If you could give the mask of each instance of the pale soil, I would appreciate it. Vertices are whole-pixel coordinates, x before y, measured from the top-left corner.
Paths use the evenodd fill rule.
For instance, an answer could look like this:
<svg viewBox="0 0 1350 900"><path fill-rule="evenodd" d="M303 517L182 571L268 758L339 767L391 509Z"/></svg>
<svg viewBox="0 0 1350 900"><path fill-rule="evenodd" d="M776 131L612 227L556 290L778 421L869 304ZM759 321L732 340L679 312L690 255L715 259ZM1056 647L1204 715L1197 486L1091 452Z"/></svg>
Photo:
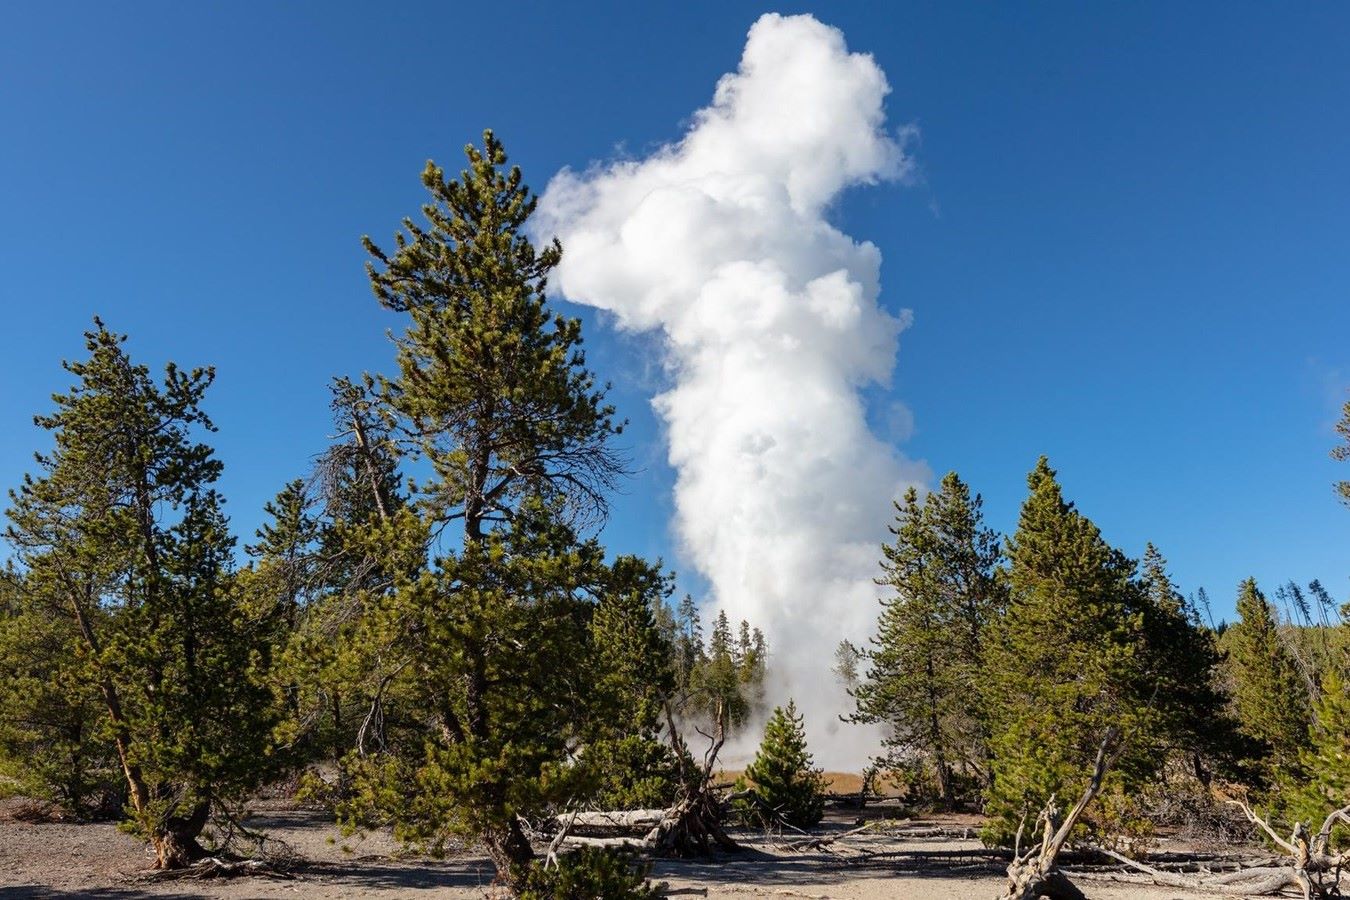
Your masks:
<svg viewBox="0 0 1350 900"><path fill-rule="evenodd" d="M292 898L484 898L494 877L489 863L477 850L463 850L442 861L401 856L398 845L386 834L344 839L320 814L277 801L258 802L251 824L286 842L297 856L292 880L252 877L206 881L156 881L146 872L151 861L142 844L107 824L30 823L7 820L0 809L0 898L93 898L101 900ZM659 861L652 878L669 883L669 897L744 898L754 896L878 900L894 898L965 900L996 897L1002 887L1001 864L991 859L974 839L957 837L940 839L861 834L809 853L785 850L782 839L739 833L750 849L708 861ZM1175 889L1079 882L1090 897L1105 900L1164 900L1200 896ZM850 813L838 813L821 826L821 833L846 830L852 823ZM928 824L959 830L975 824L970 817L946 817ZM929 854L963 852L937 863Z"/></svg>

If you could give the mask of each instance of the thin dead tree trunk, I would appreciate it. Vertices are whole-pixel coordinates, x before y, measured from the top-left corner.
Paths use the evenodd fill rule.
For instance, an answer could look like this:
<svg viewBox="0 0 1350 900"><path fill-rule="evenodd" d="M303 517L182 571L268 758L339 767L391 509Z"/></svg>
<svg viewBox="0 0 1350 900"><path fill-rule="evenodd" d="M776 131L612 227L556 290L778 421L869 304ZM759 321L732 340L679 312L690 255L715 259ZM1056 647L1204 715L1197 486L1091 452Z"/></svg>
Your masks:
<svg viewBox="0 0 1350 900"><path fill-rule="evenodd" d="M1296 822L1289 839L1282 838L1271 825L1268 819L1261 819L1244 800L1228 800L1230 804L1238 806L1252 823L1260 828L1289 858L1289 866L1266 875L1263 892L1268 893L1287 887L1297 887L1305 900L1322 900L1341 897L1340 880L1343 869L1350 860L1350 850L1337 854L1330 852L1330 841L1333 828L1338 824L1350 824L1350 805L1336 810L1327 816L1320 830L1315 834L1310 833L1302 822Z"/></svg>
<svg viewBox="0 0 1350 900"><path fill-rule="evenodd" d="M670 707L666 703L665 711L670 738L681 765L682 782L681 797L665 814L662 819L645 837L644 843L658 854L680 856L708 855L714 846L729 851L742 849L723 829L721 804L711 786L712 772L725 739L725 712L720 703L715 715L716 727L701 767L693 773L687 772L685 747L676 729Z"/></svg>
<svg viewBox="0 0 1350 900"><path fill-rule="evenodd" d="M1036 826L1042 833L1042 840L1024 853L1020 849L1026 818L1018 829L1012 862L1008 866L1008 886L998 900L1033 900L1043 897L1053 900L1085 900L1085 896L1058 867L1057 858L1086 808L1100 791L1108 765L1109 751L1119 737L1119 729L1111 725L1098 750L1090 780L1081 797L1066 817L1061 820L1058 806L1053 795L1037 817Z"/></svg>

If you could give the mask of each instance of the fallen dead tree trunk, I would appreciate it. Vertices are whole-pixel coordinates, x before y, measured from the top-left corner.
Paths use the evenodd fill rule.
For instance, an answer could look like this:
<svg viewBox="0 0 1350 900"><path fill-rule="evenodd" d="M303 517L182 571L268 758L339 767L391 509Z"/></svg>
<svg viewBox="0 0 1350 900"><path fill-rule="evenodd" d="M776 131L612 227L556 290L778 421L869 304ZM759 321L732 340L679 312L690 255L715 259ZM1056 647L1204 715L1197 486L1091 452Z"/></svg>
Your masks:
<svg viewBox="0 0 1350 900"><path fill-rule="evenodd" d="M1244 800L1228 800L1243 812L1287 857L1284 861L1262 860L1257 864L1227 872L1197 874L1163 870L1130 858L1106 848L1096 848L1096 852L1120 862L1136 873L1075 871L1074 877L1130 883L1144 883L1243 896L1271 895L1290 889L1297 890L1305 900L1334 900L1345 897L1339 886L1344 868L1350 861L1350 850L1334 854L1330 848L1332 830L1338 824L1350 825L1350 805L1332 812L1315 835L1302 822L1296 822L1288 839L1283 838L1266 819L1259 817Z"/></svg>
<svg viewBox="0 0 1350 900"><path fill-rule="evenodd" d="M205 880L217 878L252 877L266 877L290 880L292 876L286 871L269 862L252 859L235 860L214 856L207 856L190 865L174 869L156 869L149 878L154 881L181 880Z"/></svg>
<svg viewBox="0 0 1350 900"><path fill-rule="evenodd" d="M664 809L640 809L636 810L588 811L560 815L554 818L556 825L569 827L573 834L594 836L599 835L644 834L657 825L664 819L668 811Z"/></svg>
<svg viewBox="0 0 1350 900"><path fill-rule="evenodd" d="M1328 815L1317 834L1310 833L1304 823L1296 822L1288 839L1282 838L1271 825L1268 819L1261 819L1244 800L1228 800L1231 804L1240 807L1249 820L1263 831L1288 857L1287 865L1279 867L1272 867L1264 877L1261 891L1249 887L1243 889L1251 893L1268 893L1288 887L1299 888L1305 900L1341 898L1340 883L1343 868L1350 860L1350 850L1334 854L1330 848L1332 830L1338 824L1350 825L1350 805L1334 811Z"/></svg>
<svg viewBox="0 0 1350 900"><path fill-rule="evenodd" d="M687 764L687 750L674 724L673 716L668 705L665 710L669 734L680 766L681 789L677 802L665 810L598 811L568 813L554 818L554 824L560 828L557 839L579 845L640 850L656 855L685 857L708 855L715 848L734 852L741 848L722 827L725 805L712 778L712 773L725 738L724 716L720 707L715 718L716 726L701 766L692 770Z"/></svg>

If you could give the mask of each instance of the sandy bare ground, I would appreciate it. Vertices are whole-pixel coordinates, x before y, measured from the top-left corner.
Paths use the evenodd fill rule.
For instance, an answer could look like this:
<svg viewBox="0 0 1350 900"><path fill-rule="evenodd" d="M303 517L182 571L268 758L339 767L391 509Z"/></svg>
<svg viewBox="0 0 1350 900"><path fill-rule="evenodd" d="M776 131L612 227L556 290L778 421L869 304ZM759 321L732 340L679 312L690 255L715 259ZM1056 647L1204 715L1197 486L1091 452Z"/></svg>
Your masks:
<svg viewBox="0 0 1350 900"><path fill-rule="evenodd" d="M345 839L322 815L281 802L261 802L249 824L287 843L296 855L292 879L254 877L206 881L156 881L147 873L151 858L142 844L107 824L38 824L0 820L0 898L84 898L129 900L177 898L417 898L485 898L494 874L486 858L470 847L441 860L408 858L387 834ZM820 849L803 852L784 848L786 840L744 833L747 850L708 861L659 861L652 878L668 883L670 897L738 898L761 897L877 900L884 898L932 898L936 900L973 900L996 897L1002 885L1001 864L989 857L975 840L960 835L971 819L950 818L906 825L916 835L863 834ZM1165 900L1203 896L1174 889L1080 881L1088 896L1105 900ZM845 831L851 824L846 813L824 823L822 833ZM930 826L954 831L954 836L933 838Z"/></svg>

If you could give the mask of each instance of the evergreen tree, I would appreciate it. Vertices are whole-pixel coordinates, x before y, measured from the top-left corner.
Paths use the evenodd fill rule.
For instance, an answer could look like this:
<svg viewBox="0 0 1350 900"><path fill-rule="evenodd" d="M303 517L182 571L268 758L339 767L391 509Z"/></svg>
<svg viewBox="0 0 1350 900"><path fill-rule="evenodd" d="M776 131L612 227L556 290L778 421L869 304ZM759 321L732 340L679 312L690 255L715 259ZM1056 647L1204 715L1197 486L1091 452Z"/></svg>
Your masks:
<svg viewBox="0 0 1350 900"><path fill-rule="evenodd" d="M1350 691L1339 672L1332 670L1327 675L1322 686L1321 698L1316 705L1314 723L1309 730L1307 744L1299 749L1299 763L1295 771L1285 770L1282 787L1285 802L1296 820L1317 823L1331 811L1343 807L1350 798Z"/></svg>
<svg viewBox="0 0 1350 900"><path fill-rule="evenodd" d="M679 761L662 735L665 707L674 690L673 648L659 630L655 613L670 590L670 580L657 569L634 557L622 557L614 565L615 581L599 602L590 625L591 659L596 673L592 679L593 707L582 759L599 781L594 801L605 809L655 808L672 805L678 785Z"/></svg>
<svg viewBox="0 0 1350 900"><path fill-rule="evenodd" d="M55 395L56 411L35 421L54 436L54 450L36 457L41 475L27 476L12 497L7 534L36 603L71 637L62 639L84 666L101 702L99 727L110 736L126 780L134 827L152 842L160 868L180 867L204 853L197 840L212 811L242 796L269 773L265 752L272 723L270 702L263 679L271 659L266 630L239 600L230 567L233 543L213 485L222 467L196 435L214 429L199 404L213 377L209 368L185 372L169 364L162 385L127 357L120 338L97 321L86 337L89 360L64 364L77 381L68 393Z"/></svg>
<svg viewBox="0 0 1350 900"><path fill-rule="evenodd" d="M741 803L742 814L750 818L771 816L793 827L804 828L817 824L823 816L825 785L821 771L814 767L807 747L802 716L798 712L791 699L786 707L776 707L768 720L762 741L754 759L744 772L744 779L754 796L754 804Z"/></svg>
<svg viewBox="0 0 1350 900"><path fill-rule="evenodd" d="M1306 686L1300 678L1294 661L1280 637L1274 611L1254 580L1249 578L1241 584L1236 606L1239 618L1226 635L1233 686L1233 705L1241 730L1260 745L1261 773L1270 783L1292 777L1306 736L1310 718L1310 703Z"/></svg>
<svg viewBox="0 0 1350 900"><path fill-rule="evenodd" d="M1009 843L1025 809L1040 810L1052 793L1065 798L1080 792L1102 740L1112 726L1119 727L1130 743L1109 774L1108 786L1124 791L1151 774L1158 761L1152 750L1157 726L1146 643L1144 601L1134 580L1135 564L1104 541L1095 525L1064 499L1054 472L1043 456L1028 478L1030 493L1022 508L1018 529L1007 545L1008 608L990 637L986 697L993 725L993 782L988 791L986 840Z"/></svg>
<svg viewBox="0 0 1350 900"><path fill-rule="evenodd" d="M1344 444L1333 449L1332 454L1333 458L1339 461L1345 461L1350 460L1350 400L1343 406L1343 416L1337 426L1337 433L1345 440ZM1345 504L1350 505L1350 479L1337 482L1336 489L1341 499Z"/></svg>
<svg viewBox="0 0 1350 900"><path fill-rule="evenodd" d="M102 729L102 701L89 665L77 652L79 636L66 618L43 605L43 599L26 590L20 575L12 570L0 571L0 776L8 776L23 795L58 804L66 814L80 820L119 812L126 797L114 747Z"/></svg>
<svg viewBox="0 0 1350 900"><path fill-rule="evenodd" d="M955 800L954 774L957 767L988 779L988 721L979 699L985 629L1003 606L1002 593L993 576L1000 555L996 534L982 525L981 502L954 473L947 474L940 487L921 504L914 488L896 506L895 543L883 548L883 576L877 582L894 590L884 601L865 679L854 691L858 710L852 721L886 723L889 732L880 766L893 769L905 767L918 757L932 771L939 800L950 806Z"/></svg>
<svg viewBox="0 0 1350 900"><path fill-rule="evenodd" d="M557 242L537 253L523 230L537 203L493 134L486 131L483 148L466 147L469 165L455 181L430 162L422 176L432 200L422 208L428 225L406 221L391 254L366 239L371 284L380 303L410 320L397 342L398 377L373 383L381 412L432 475L415 486L414 501L366 527L362 546L389 580L387 588L364 591L359 626L345 643L375 687L367 722L397 712L400 732L383 746L359 746L352 766L357 792L345 812L393 820L404 838L434 845L450 830L481 837L502 878L519 888L534 854L518 822L578 795L582 767L566 765L588 719L587 621L591 606L615 580L597 543L578 539L574 525L603 519L606 491L622 470L607 441L620 430L584 362L579 322L549 313L544 294L546 276L561 258ZM433 539L453 520L462 526L459 547L440 549Z"/></svg>
<svg viewBox="0 0 1350 900"><path fill-rule="evenodd" d="M391 425L380 411L370 383L337 378L331 386L336 439L319 459L309 483L295 482L282 491L266 510L275 520L259 537L257 571L268 599L289 594L287 579L304 581L302 602L289 604L296 614L276 683L287 696L288 721L282 733L288 747L301 761L338 760L361 744L384 745L386 730L401 724L401 685L385 683L382 661L364 654L356 635L366 608L365 597L388 591L392 579L366 540L368 529L387 522L407 503L400 486L399 457ZM340 771L339 795L347 794L346 779ZM380 715L366 715L377 707Z"/></svg>
<svg viewBox="0 0 1350 900"><path fill-rule="evenodd" d="M690 678L691 690L682 713L691 718L717 719L720 726L733 730L742 726L748 721L761 697L765 670L765 653L763 635L749 637L744 654L733 636L729 618L723 609L715 621L707 646Z"/></svg>
<svg viewBox="0 0 1350 900"><path fill-rule="evenodd" d="M846 638L838 644L835 651L835 664L831 669L845 689L851 692L856 690L859 684L861 676L860 668L863 658L862 653L859 648Z"/></svg>
<svg viewBox="0 0 1350 900"><path fill-rule="evenodd" d="M320 561L316 549L322 532L320 522L310 513L314 504L302 479L296 479L286 485L275 498L264 505L264 512L269 518L255 532L258 542L244 548L255 561L253 576L266 597L266 604L276 608L283 642L297 626L302 611L312 601L311 592L316 588Z"/></svg>
<svg viewBox="0 0 1350 900"><path fill-rule="evenodd" d="M694 674L705 658L702 629L698 608L692 597L687 594L681 600L674 617L672 636L674 651L675 679L679 705L683 707L691 692Z"/></svg>
<svg viewBox="0 0 1350 900"><path fill-rule="evenodd" d="M1227 764L1239 750L1236 722L1227 714L1225 700L1215 684L1220 657L1213 633L1200 628L1198 611L1188 605L1166 572L1166 561L1156 547L1150 542L1141 561L1139 580L1144 602L1143 621L1146 652L1143 657L1144 683L1152 688L1151 704L1158 717L1158 737L1170 749L1190 754L1195 772L1208 778L1205 761Z"/></svg>
<svg viewBox="0 0 1350 900"><path fill-rule="evenodd" d="M366 265L374 293L385 308L407 314L412 321L397 342L398 379L380 381L382 398L436 474L422 489L422 507L435 520L462 519L466 540L483 541L487 528L512 518L517 504L535 496L583 521L604 515L607 493L623 470L607 441L622 430L585 364L579 320L551 314L544 299L547 275L560 262L562 249L556 240L538 253L523 230L537 203L515 166L505 173L506 152L491 131L484 132L484 148L465 147L470 166L448 182L442 169L429 161L421 179L433 198L422 208L427 228L405 218L392 255L363 239L374 261Z"/></svg>
<svg viewBox="0 0 1350 900"><path fill-rule="evenodd" d="M1213 615L1211 603L1206 589L1202 586L1195 592L1188 605L1197 617L1202 610L1204 614L1203 624L1207 624L1212 632L1217 636L1220 632L1220 628L1216 625ZM1198 620L1195 624L1202 624Z"/></svg>

